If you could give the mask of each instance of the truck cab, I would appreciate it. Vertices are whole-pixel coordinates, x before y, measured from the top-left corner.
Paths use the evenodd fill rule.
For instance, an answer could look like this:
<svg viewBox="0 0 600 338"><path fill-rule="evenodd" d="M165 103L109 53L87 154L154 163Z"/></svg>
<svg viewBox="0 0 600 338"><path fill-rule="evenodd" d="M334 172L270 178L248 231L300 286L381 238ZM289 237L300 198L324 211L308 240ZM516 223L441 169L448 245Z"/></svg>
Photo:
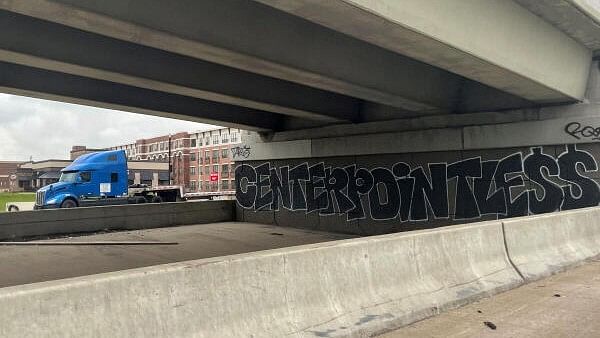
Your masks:
<svg viewBox="0 0 600 338"><path fill-rule="evenodd" d="M35 209L60 208L68 208L80 206L83 201L122 197L126 200L128 195L127 160L125 151L120 150L89 153L78 157L72 164L61 170L61 175L59 181L39 189L36 195Z"/></svg>

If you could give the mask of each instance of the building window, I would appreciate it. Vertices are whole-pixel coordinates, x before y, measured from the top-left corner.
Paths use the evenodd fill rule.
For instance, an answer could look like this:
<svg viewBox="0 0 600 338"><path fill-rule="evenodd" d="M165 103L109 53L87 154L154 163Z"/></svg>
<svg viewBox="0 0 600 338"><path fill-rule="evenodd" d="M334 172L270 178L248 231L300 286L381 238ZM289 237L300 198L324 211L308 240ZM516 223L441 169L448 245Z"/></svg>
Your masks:
<svg viewBox="0 0 600 338"><path fill-rule="evenodd" d="M207 162L210 158L210 151L206 150L208 151L205 151L205 155L204 157Z"/></svg>
<svg viewBox="0 0 600 338"><path fill-rule="evenodd" d="M205 175L210 175L210 166L205 166Z"/></svg>
<svg viewBox="0 0 600 338"><path fill-rule="evenodd" d="M190 161L196 161L196 153L190 153Z"/></svg>
<svg viewBox="0 0 600 338"><path fill-rule="evenodd" d="M196 173L196 168L194 167L190 167L190 173L191 175L195 175Z"/></svg>
<svg viewBox="0 0 600 338"><path fill-rule="evenodd" d="M205 145L210 145L210 139L208 136L205 140Z"/></svg>
<svg viewBox="0 0 600 338"><path fill-rule="evenodd" d="M219 135L213 135L212 142L215 145L219 144Z"/></svg>
<svg viewBox="0 0 600 338"><path fill-rule="evenodd" d="M222 143L228 143L229 141L228 137L230 136L227 134L223 134L222 139Z"/></svg>
<svg viewBox="0 0 600 338"><path fill-rule="evenodd" d="M190 142L190 147L196 147L196 139L191 139Z"/></svg>
<svg viewBox="0 0 600 338"><path fill-rule="evenodd" d="M229 190L229 180L222 180L221 183L221 189L224 190Z"/></svg>
<svg viewBox="0 0 600 338"><path fill-rule="evenodd" d="M191 180L190 185L191 190L196 190L196 181L192 181Z"/></svg>
<svg viewBox="0 0 600 338"><path fill-rule="evenodd" d="M222 158L228 158L229 154L229 150L227 149L222 149Z"/></svg>
<svg viewBox="0 0 600 338"><path fill-rule="evenodd" d="M212 172L214 173L218 173L219 169L219 165L213 165L212 168Z"/></svg>
<svg viewBox="0 0 600 338"><path fill-rule="evenodd" d="M228 178L229 176L229 165L227 164L223 165L222 164L221 170L221 174L223 178Z"/></svg>
<svg viewBox="0 0 600 338"><path fill-rule="evenodd" d="M213 160L218 160L219 156L218 154L218 150L213 150L212 152L212 156Z"/></svg>
<svg viewBox="0 0 600 338"><path fill-rule="evenodd" d="M231 136L231 142L234 143L238 141L238 133L234 132L232 132L230 136Z"/></svg>
<svg viewBox="0 0 600 338"><path fill-rule="evenodd" d="M198 138L197 140L198 144L199 147L203 146L203 140L202 138Z"/></svg>

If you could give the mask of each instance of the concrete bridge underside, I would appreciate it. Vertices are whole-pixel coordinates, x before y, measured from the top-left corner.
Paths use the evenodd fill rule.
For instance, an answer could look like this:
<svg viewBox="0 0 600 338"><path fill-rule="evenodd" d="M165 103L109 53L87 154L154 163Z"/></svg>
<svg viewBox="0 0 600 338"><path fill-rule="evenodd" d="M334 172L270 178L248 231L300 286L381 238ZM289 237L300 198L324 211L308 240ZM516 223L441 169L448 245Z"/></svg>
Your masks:
<svg viewBox="0 0 600 338"><path fill-rule="evenodd" d="M264 132L286 131L345 124L357 124L436 115L486 112L573 103L583 101L591 62L600 34L594 2L545 0L546 7L533 0L494 0L483 2L475 0L387 1L351 0L320 1L312 0L239 0L207 1L39 0L0 0L0 89L5 92L244 128Z"/></svg>

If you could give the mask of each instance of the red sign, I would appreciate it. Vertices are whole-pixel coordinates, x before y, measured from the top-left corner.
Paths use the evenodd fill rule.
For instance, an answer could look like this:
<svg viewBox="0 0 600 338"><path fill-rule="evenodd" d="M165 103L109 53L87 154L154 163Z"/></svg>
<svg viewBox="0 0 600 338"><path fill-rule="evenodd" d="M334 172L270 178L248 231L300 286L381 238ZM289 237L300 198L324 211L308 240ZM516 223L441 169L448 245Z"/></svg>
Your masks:
<svg viewBox="0 0 600 338"><path fill-rule="evenodd" d="M217 181L219 180L219 176L218 173L211 173L210 176L210 181L212 182Z"/></svg>

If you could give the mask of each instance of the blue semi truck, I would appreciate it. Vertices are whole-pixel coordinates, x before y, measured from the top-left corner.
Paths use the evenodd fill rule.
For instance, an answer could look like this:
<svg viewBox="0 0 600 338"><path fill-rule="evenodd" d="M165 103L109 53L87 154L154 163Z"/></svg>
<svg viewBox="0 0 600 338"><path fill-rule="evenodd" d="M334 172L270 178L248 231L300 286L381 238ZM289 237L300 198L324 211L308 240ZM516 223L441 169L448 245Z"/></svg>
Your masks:
<svg viewBox="0 0 600 338"><path fill-rule="evenodd" d="M69 208L84 206L100 206L105 205L174 202L184 199L183 187L177 186L148 187L141 185L128 186L128 173L126 152L121 150L103 151L86 154L79 157L67 167L61 170L61 175L58 182L42 187L37 191L34 209Z"/></svg>

